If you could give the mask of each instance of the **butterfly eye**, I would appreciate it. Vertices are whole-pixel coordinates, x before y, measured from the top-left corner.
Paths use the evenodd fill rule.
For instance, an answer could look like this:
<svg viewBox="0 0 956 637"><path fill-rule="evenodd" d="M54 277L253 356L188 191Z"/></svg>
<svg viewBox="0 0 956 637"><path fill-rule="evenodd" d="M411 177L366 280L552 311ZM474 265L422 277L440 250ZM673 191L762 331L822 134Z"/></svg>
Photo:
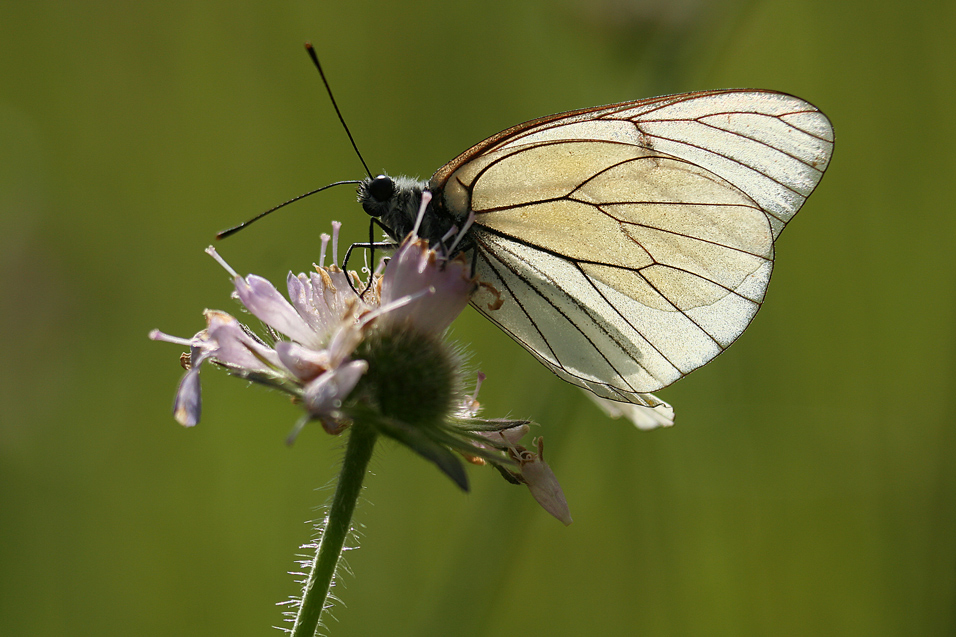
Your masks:
<svg viewBox="0 0 956 637"><path fill-rule="evenodd" d="M393 180L389 177L384 175L380 175L370 181L367 189L372 198L379 202L386 202L393 196L395 188Z"/></svg>

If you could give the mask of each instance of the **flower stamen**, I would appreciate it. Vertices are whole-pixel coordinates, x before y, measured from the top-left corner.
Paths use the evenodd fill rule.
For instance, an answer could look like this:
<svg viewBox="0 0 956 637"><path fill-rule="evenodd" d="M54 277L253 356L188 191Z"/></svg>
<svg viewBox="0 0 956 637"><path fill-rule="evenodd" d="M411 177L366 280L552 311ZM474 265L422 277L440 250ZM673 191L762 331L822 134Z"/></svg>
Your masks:
<svg viewBox="0 0 956 637"><path fill-rule="evenodd" d="M324 268L325 266L325 262L327 251L331 236L327 233L322 233L320 236L321 241L320 252L319 266L317 267Z"/></svg>
<svg viewBox="0 0 956 637"><path fill-rule="evenodd" d="M338 239L342 223L334 220L332 223L333 230L332 237L332 265L329 267L338 267Z"/></svg>
<svg viewBox="0 0 956 637"><path fill-rule="evenodd" d="M448 250L447 254L450 256L454 255L456 248L465 236L467 232L475 221L476 215L474 211L470 210L467 218L456 238Z"/></svg>
<svg viewBox="0 0 956 637"><path fill-rule="evenodd" d="M211 245L205 249L205 252L214 258L234 279L242 277L218 254L218 253L214 247Z"/></svg>
<svg viewBox="0 0 956 637"><path fill-rule="evenodd" d="M418 236L418 232L421 226L428 203L432 200L432 194L427 190L422 192L421 197L421 202L414 226L412 230L411 235L417 238Z"/></svg>
<svg viewBox="0 0 956 637"><path fill-rule="evenodd" d="M187 339L166 334L157 329L154 329L150 331L148 336L150 340L166 342L183 346L189 347L193 344L193 339Z"/></svg>

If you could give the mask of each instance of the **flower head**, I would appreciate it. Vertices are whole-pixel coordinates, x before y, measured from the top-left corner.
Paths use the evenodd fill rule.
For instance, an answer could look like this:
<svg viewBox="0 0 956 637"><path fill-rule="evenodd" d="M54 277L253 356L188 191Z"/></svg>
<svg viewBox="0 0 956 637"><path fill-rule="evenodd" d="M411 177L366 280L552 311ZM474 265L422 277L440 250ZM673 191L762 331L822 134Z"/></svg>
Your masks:
<svg viewBox="0 0 956 637"><path fill-rule="evenodd" d="M204 362L211 361L233 374L292 394L304 407L310 419L320 420L329 432L340 431L347 423L340 409L344 400L356 385L368 366L364 361L353 359L352 355L374 315L373 309L349 288L350 280L337 265L317 266L311 275L289 273L287 280L290 302L267 280L256 275L239 276L211 246L206 251L225 268L232 278L236 296L248 312L268 326L267 335L260 336L225 311L205 310L206 328L189 340L172 337L155 330L149 336L154 339L188 345L190 349L188 369L176 397L174 412L177 421L186 426L198 424L200 415L199 370Z"/></svg>
<svg viewBox="0 0 956 637"><path fill-rule="evenodd" d="M397 440L440 468L465 490L469 483L460 459L495 466L510 482L527 484L541 504L567 524L571 518L554 512L556 479L540 458L517 444L530 431L526 420L479 419L477 394L484 377L481 373L473 394L466 395L462 388L462 355L444 339L444 332L467 304L477 284L465 257L447 258L452 249L435 248L412 233L397 248L388 263L363 279L358 274L345 271L336 264L338 224L333 224L332 265L323 265L330 238L323 234L322 255L313 272L287 275L287 298L269 281L254 274L241 276L211 247L206 250L229 274L234 288L233 297L266 328L257 332L225 311L205 310L206 327L191 338L178 338L154 330L149 337L190 348L182 357L186 371L177 391L173 412L177 421L188 428L199 423L201 412L200 371L207 361L231 374L288 393L305 411L289 438L290 442L308 422L319 421L328 433L338 434L357 421L370 424L380 433ZM429 198L424 193L421 215ZM552 497L539 496L550 489Z"/></svg>

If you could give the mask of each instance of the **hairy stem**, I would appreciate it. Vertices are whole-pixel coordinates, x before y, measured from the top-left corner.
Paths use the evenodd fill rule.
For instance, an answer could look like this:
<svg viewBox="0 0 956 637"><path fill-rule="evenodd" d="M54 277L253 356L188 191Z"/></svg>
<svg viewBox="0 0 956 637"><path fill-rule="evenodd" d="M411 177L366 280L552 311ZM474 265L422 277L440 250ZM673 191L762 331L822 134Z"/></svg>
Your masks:
<svg viewBox="0 0 956 637"><path fill-rule="evenodd" d="M314 637L322 612L326 608L330 588L344 544L350 530L352 517L376 440L377 434L375 427L355 421L351 428L344 460L330 510L304 590L295 622L291 633L293 637Z"/></svg>

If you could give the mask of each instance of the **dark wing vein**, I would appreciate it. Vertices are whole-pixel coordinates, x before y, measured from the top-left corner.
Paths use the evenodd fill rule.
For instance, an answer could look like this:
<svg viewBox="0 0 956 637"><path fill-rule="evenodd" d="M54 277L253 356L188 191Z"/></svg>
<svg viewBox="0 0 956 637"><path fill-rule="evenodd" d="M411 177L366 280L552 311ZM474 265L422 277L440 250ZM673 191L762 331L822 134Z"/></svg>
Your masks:
<svg viewBox="0 0 956 637"><path fill-rule="evenodd" d="M663 140L684 145L691 148L695 148L709 154L718 156L730 161L761 175L774 182L786 189L805 199L806 195L783 183L766 173L745 162L725 154L697 144L694 144L684 140L672 138L657 134L649 133L642 131L645 136ZM694 121L692 120L674 120L677 121ZM771 214L767 210L762 208L766 213ZM687 162L692 164L695 162Z"/></svg>
<svg viewBox="0 0 956 637"><path fill-rule="evenodd" d="M816 166L774 145L736 131L730 130L704 122L699 119L693 120L703 126L748 140L769 148L798 162L818 172L822 175L824 171L820 169ZM767 116L781 121L784 125L791 126L778 117L774 116ZM668 121L666 120L651 120L654 121ZM672 120L675 121L688 121L686 120ZM797 130L801 130L795 127L791 127ZM706 116L711 118L711 115Z"/></svg>
<svg viewBox="0 0 956 637"><path fill-rule="evenodd" d="M486 249L478 251L478 258L483 260L487 265L495 274L498 280L505 288L510 299L516 303L548 348L553 359L558 360L558 358L547 339L538 327L531 315L520 301L518 296L510 287L498 268L491 261L490 256L494 256L494 253ZM496 259L501 266L509 271L517 278L528 283L524 277L506 264L500 259ZM509 330L508 330L514 339L531 351L536 351L525 341ZM472 304L481 312L491 318L491 316L472 301Z"/></svg>
<svg viewBox="0 0 956 637"><path fill-rule="evenodd" d="M596 352L628 387L633 393L639 393L627 381L623 373L608 358L577 323L545 295L540 292L535 283L499 259L499 263L518 279L522 281L578 331ZM590 278L582 272L576 262L556 253L549 251L519 239L508 238L533 250L545 252L572 264L599 295L633 329L675 369L681 372L679 368L652 343L648 341L642 332L617 310L594 285ZM594 322L596 327L611 340L618 344L622 351L627 351L626 347L620 344L617 338L602 325L603 321L597 319L586 305L579 302L577 298L566 291L563 286L545 273L538 272L547 277L553 287L561 291L565 297L580 309ZM547 343L553 357L563 371L584 381L595 382L572 373L566 368L531 315L509 287L509 296L517 302L521 310L538 333L543 342ZM501 275L499 270L492 265L488 257L496 255L479 240L479 245L483 248L479 254L495 272L502 284L507 287L507 283ZM651 377L663 384L664 382L638 361L633 361L638 365ZM483 231L494 232L484 227ZM600 383L606 386L613 387L606 383Z"/></svg>
<svg viewBox="0 0 956 637"><path fill-rule="evenodd" d="M675 369L681 371L679 367L647 337L642 329L633 323L631 319L623 314L595 285L589 276L583 272L580 263L591 263L598 265L616 267L636 274L646 281L639 271L610 264L572 259L563 254L529 242L521 238L489 228L482 226L482 231L502 237L524 246L531 250L547 254L573 265L592 288L623 321L637 333L641 335L648 344L652 348ZM613 364L574 321L558 308L544 295L539 292L534 284L520 273L502 263L513 274L524 282L559 313L567 319L592 346L618 375L623 379L625 375L619 370ZM593 320L599 319L603 322L601 318L594 315L588 306L581 303L572 295L566 292L561 284L548 276L548 279L554 287L564 292L565 296ZM627 350L614 335L600 326L601 331L625 351ZM494 251L488 249L486 245L479 240L479 244L484 248L481 252L482 257L494 255ZM660 294L678 313L687 316L684 312L678 309L666 295ZM664 382L644 366L640 365L648 374L659 381ZM537 327L530 315L522 305L522 310L528 317L530 322ZM692 272L687 273L709 281L708 279ZM716 285L725 289L726 287L714 281L710 281ZM547 343L547 339L538 329L543 341ZM674 267L667 264L654 262L665 267ZM555 360L560 360L552 348ZM705 331L708 337L713 338L710 334ZM672 269L684 271L676 267Z"/></svg>

